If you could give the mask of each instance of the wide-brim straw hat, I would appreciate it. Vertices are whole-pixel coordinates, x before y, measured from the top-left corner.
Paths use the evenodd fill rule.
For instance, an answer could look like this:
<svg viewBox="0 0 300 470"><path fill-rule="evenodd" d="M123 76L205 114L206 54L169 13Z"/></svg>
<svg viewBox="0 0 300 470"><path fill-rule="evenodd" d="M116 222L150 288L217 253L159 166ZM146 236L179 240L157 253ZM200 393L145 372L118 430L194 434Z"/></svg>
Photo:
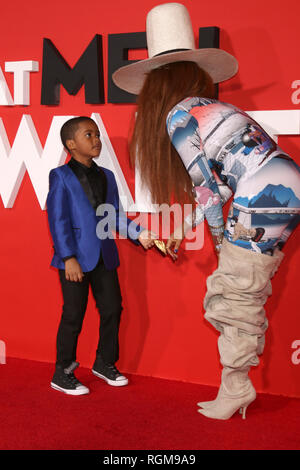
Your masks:
<svg viewBox="0 0 300 470"><path fill-rule="evenodd" d="M214 83L218 83L226 80L235 75L238 69L238 62L232 55L223 50L216 48L207 48L195 49L195 40L189 13L184 5L177 3L166 3L155 7L148 13L146 23L146 31L148 54L149 58L121 67L113 73L112 78L115 84L120 88L128 92L138 95L142 88L147 73L156 68L169 63L181 61L189 61L197 63L199 67L206 71L211 77Z"/></svg>

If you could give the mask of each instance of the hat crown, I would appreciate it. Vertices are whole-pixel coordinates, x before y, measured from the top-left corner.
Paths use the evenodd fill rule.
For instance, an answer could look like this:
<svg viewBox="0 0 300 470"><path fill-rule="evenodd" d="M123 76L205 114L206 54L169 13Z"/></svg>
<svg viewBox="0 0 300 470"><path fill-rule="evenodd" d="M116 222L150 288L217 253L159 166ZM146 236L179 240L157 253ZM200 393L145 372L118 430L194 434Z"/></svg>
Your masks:
<svg viewBox="0 0 300 470"><path fill-rule="evenodd" d="M188 11L184 5L177 3L167 3L155 7L148 13L146 23L146 28L148 51L149 59L159 54L178 49L195 49L195 41L190 16Z"/></svg>

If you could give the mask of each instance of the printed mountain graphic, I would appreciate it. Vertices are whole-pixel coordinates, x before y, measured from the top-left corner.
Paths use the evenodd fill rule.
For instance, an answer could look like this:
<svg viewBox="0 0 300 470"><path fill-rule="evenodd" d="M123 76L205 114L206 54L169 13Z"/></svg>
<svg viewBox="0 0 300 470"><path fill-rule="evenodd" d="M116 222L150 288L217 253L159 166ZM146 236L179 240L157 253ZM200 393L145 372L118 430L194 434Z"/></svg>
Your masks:
<svg viewBox="0 0 300 470"><path fill-rule="evenodd" d="M195 127L195 124L194 126L188 125L188 121L195 121L195 117L186 116L182 123L176 123L177 127L173 134L172 139L172 143L176 146L180 146L180 145L185 139L189 138L193 135Z"/></svg>
<svg viewBox="0 0 300 470"><path fill-rule="evenodd" d="M300 207L300 200L297 198L292 189L286 187L281 184L277 185L268 184L265 188L250 200L246 197L238 197L235 201L239 204L248 207L256 208L271 207Z"/></svg>
<svg viewBox="0 0 300 470"><path fill-rule="evenodd" d="M252 226L263 227L267 228L265 227L271 226L273 227L277 225L286 225L290 223L290 221L294 218L293 214L252 214L251 222Z"/></svg>

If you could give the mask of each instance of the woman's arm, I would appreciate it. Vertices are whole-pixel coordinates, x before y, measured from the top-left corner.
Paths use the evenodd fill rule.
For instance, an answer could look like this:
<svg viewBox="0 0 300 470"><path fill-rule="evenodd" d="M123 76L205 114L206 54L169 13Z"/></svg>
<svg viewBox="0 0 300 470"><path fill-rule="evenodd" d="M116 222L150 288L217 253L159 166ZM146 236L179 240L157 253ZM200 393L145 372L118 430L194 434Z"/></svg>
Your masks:
<svg viewBox="0 0 300 470"><path fill-rule="evenodd" d="M224 231L224 224L222 208L222 200L217 182L213 173L209 165L208 159L205 153L198 126L197 119L184 110L179 110L180 116L175 112L168 121L167 129L172 143L176 149L192 179L195 185L195 198L198 204L198 210L196 209L197 218L199 221L199 212L202 212L208 223L216 250L219 251Z"/></svg>

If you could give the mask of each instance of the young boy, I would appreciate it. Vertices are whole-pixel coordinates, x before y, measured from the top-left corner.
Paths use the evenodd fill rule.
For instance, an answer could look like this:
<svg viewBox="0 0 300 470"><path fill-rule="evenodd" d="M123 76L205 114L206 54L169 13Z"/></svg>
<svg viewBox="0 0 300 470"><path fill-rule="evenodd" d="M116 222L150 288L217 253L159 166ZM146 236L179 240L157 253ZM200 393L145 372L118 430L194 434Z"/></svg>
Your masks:
<svg viewBox="0 0 300 470"><path fill-rule="evenodd" d="M76 361L77 343L86 309L90 284L101 317L98 346L92 372L112 386L126 386L129 380L121 374L115 366L119 356L119 343L118 338L120 317L122 309L122 301L117 272L119 260L116 244L112 237L101 239L97 237L96 227L101 218L95 214L99 205L104 203L112 205L116 213L116 229L125 233L137 246L140 242L146 250L153 245L151 233L136 225L123 214L120 218L119 196L115 177L111 171L97 165L92 159L99 156L102 147L98 127L92 119L84 116L68 120L61 128L61 138L64 146L72 156L69 163L52 170L49 176L49 191L47 199L47 206L49 225L54 244L54 254L51 265L58 268L64 303L62 315L57 335L57 353L55 373L51 382L52 388L70 395L80 395L89 393L89 389L80 383L74 375L74 371L79 365Z"/></svg>

